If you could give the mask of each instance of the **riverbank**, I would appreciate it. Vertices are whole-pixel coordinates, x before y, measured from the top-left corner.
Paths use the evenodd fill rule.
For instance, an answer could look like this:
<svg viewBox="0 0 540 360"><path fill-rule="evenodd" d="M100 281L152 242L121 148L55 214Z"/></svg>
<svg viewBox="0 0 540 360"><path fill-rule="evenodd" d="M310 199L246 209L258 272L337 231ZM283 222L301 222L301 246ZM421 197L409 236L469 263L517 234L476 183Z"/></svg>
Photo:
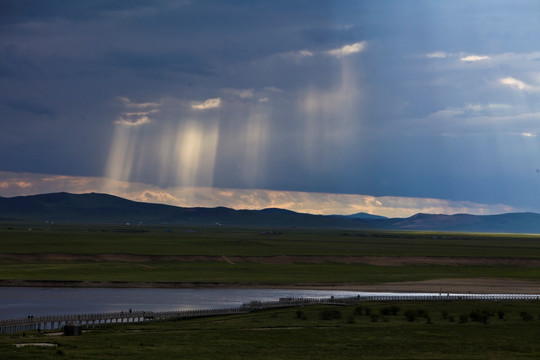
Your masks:
<svg viewBox="0 0 540 360"><path fill-rule="evenodd" d="M454 279L442 279L419 281L396 282L376 284L368 284L338 283L334 284L324 283L271 284L263 283L234 283L212 282L118 282L96 281L62 281L40 280L0 280L0 287L60 287L83 288L168 288L191 289L296 289L357 291L368 292L392 292L441 293L500 294L540 294L540 281L530 281L505 278L456 278Z"/></svg>

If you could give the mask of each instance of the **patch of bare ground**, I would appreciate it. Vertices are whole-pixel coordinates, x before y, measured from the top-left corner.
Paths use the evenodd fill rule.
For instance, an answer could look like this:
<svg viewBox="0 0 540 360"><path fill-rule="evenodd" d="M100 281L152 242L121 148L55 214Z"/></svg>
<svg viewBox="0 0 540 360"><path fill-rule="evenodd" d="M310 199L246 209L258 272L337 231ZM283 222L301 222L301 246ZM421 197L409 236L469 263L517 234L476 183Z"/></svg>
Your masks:
<svg viewBox="0 0 540 360"><path fill-rule="evenodd" d="M441 279L409 282L389 283L372 285L347 287L349 290L355 290L381 292L415 292L438 293L453 293L504 294L540 294L540 281L532 281L503 278L467 278L463 279Z"/></svg>

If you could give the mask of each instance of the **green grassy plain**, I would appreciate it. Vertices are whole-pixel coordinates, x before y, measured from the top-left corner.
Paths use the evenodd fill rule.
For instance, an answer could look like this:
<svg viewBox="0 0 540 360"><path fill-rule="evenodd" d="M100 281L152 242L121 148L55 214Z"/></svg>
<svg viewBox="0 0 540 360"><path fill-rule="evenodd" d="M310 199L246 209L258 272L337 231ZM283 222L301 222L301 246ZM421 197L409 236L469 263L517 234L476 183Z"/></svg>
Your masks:
<svg viewBox="0 0 540 360"><path fill-rule="evenodd" d="M253 256L300 255L409 256L505 257L540 258L540 235L451 233L380 231L286 229L241 229L222 227L203 228L127 227L36 225L0 225L0 244L3 253L14 253L105 254L118 253L153 255L200 255ZM262 234L269 230L281 233L273 235Z"/></svg>
<svg viewBox="0 0 540 360"><path fill-rule="evenodd" d="M433 279L487 277L540 280L540 267L520 264L520 260L540 260L540 235L481 234L334 230L204 228L124 227L0 224L0 280L163 282L237 285L346 284L372 284ZM375 302L344 307L312 306L266 311L242 315L115 326L89 330L79 337L68 337L32 332L0 336L0 359L160 359L177 358L200 359L452 359L540 359L540 302L470 302L413 302L393 303ZM402 263L398 265L384 264L348 263L345 258L357 256L387 257L392 258L411 257L513 260L510 264L445 265ZM264 263L256 258L304 255L304 261ZM321 320L324 310L339 310L340 319ZM55 343L57 347L14 347L29 342ZM381 311L389 306L400 307L397 315L383 315ZM229 262L224 257L246 257L246 261ZM323 262L307 261L305 257L326 257ZM472 314L484 314L481 321L472 321ZM416 314L414 321L407 321L406 312ZM189 260L189 256L209 257ZM110 258L102 254L116 254Z"/></svg>
<svg viewBox="0 0 540 360"><path fill-rule="evenodd" d="M210 228L125 227L0 224L0 280L168 282L281 285L285 284L334 283L374 284L387 282L476 277L501 277L517 279L540 279L540 268L515 264L500 266L485 264L461 266L430 264L372 265L364 263L348 263L344 260L326 260L321 263L296 261L270 264L254 260L232 263L223 260L221 256L260 257L295 256L368 256L445 258L449 257L499 259L540 259L540 236L534 235L370 231L287 229L239 229L215 226ZM83 258L102 254L145 255L140 259L119 259ZM213 258L194 261L168 259L163 256L208 256ZM61 254L67 256L51 258L45 254ZM34 255L32 259L19 257L24 255ZM263 234L271 230L275 234Z"/></svg>
<svg viewBox="0 0 540 360"><path fill-rule="evenodd" d="M540 302L468 302L368 302L346 307L312 306L265 311L247 314L152 323L123 325L89 330L78 337L53 336L31 332L0 336L0 359L56 359L60 358L81 359L164 359L175 358L198 359L443 359L534 359L540 358ZM15 347L15 343L57 343L55 348L37 347ZM390 307L398 308L396 315L382 314ZM323 314L338 314L339 318L323 320ZM404 314L419 314L411 322ZM475 315L485 316L474 322Z"/></svg>
<svg viewBox="0 0 540 360"><path fill-rule="evenodd" d="M267 264L245 263L232 265L225 262L215 262L201 261L199 262L91 262L35 263L7 264L0 265L0 278L18 280L52 280L63 281L168 282L242 284L284 285L291 284L337 284L341 283L372 284L405 281L417 281L433 279L483 277L502 277L516 279L540 279L540 268L481 266L381 266L361 264L328 263L320 264Z"/></svg>

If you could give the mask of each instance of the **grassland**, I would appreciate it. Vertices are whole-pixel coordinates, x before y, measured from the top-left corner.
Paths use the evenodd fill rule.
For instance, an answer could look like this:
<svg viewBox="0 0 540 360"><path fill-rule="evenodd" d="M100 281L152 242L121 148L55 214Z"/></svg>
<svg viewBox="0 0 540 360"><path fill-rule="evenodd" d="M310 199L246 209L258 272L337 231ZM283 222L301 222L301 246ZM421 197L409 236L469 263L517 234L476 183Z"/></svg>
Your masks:
<svg viewBox="0 0 540 360"><path fill-rule="evenodd" d="M268 231L255 229L239 229L223 227L202 228L114 227L38 225L0 225L0 239L3 253L17 253L21 254L34 253L85 254L121 253L147 255L194 255L259 256L298 255L412 256L493 257L540 258L540 236L536 235L411 232L326 230L282 229L269 229L273 234Z"/></svg>
<svg viewBox="0 0 540 360"><path fill-rule="evenodd" d="M410 302L366 303L344 307L312 306L266 311L248 314L156 323L134 324L89 330L78 337L67 337L33 333L0 336L0 358L19 359L151 359L178 358L201 359L358 359L537 359L540 355L540 304L535 302ZM16 347L15 344L52 343L56 347Z"/></svg>
<svg viewBox="0 0 540 360"><path fill-rule="evenodd" d="M240 285L341 284L370 284L437 279L486 277L531 280L540 280L540 237L529 235L404 232L285 229L239 229L222 227L200 228L63 226L53 225L4 225L0 225L0 280L29 280L150 283L148 282Z"/></svg>
<svg viewBox="0 0 540 360"><path fill-rule="evenodd" d="M482 278L530 281L536 291L540 282L540 236L525 235L366 231L285 229L269 229L130 227L112 227L0 224L0 281L96 282L106 284L121 282L134 286L151 283L197 286L294 286L316 287L322 284L344 285L362 288L385 283L455 278L466 279ZM162 359L166 358L229 359L347 359L358 358L381 359L506 359L513 358L534 359L540 357L540 304L536 302L410 302L406 303L367 303L346 307L313 306L259 312L249 314L156 323L134 324L89 330L79 337L65 337L33 332L0 336L0 359L54 359L58 358L89 359ZM53 347L16 347L15 343L44 343L57 345ZM399 307L397 314L383 313L390 306ZM337 314L339 318L323 320L323 313ZM414 315L413 322L405 314Z"/></svg>

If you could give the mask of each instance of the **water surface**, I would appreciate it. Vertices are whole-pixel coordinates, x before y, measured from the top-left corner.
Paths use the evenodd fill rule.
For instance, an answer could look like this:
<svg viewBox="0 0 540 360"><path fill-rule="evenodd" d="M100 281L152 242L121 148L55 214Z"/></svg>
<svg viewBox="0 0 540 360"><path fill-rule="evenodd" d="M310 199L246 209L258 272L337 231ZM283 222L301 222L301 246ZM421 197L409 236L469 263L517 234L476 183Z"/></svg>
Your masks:
<svg viewBox="0 0 540 360"><path fill-rule="evenodd" d="M26 287L2 287L0 291L0 319L24 317L31 315L38 316L64 314L97 313L135 310L152 311L162 311L236 307L248 302L256 300L263 301L276 301L283 297L306 297L319 298L356 296L358 292L322 290L291 290L269 289L176 289L146 288L142 289L134 288L48 288Z"/></svg>

